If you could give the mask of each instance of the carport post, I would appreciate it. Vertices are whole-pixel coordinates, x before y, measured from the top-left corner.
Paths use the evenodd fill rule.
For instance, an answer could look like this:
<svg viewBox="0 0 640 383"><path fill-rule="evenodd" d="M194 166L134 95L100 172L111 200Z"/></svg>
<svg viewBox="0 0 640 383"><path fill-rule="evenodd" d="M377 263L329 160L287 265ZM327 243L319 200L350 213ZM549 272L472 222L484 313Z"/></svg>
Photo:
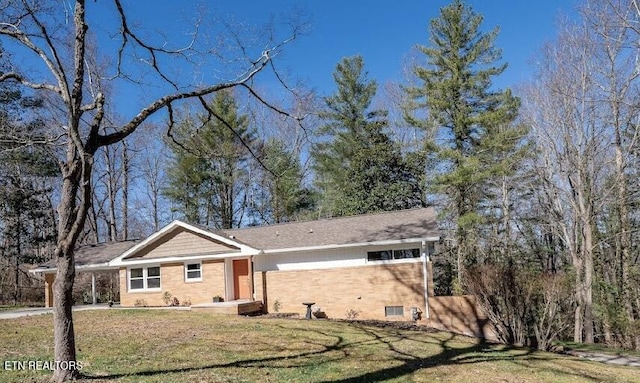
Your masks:
<svg viewBox="0 0 640 383"><path fill-rule="evenodd" d="M93 272L91 273L92 291L92 301L93 305L97 304L96 289L96 284L95 273Z"/></svg>

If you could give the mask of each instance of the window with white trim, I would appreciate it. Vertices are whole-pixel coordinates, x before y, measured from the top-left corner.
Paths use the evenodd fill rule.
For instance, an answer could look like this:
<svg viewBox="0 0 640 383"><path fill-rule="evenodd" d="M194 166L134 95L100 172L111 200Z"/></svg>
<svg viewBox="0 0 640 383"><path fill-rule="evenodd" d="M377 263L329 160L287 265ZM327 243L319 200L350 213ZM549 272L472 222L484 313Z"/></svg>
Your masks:
<svg viewBox="0 0 640 383"><path fill-rule="evenodd" d="M137 290L144 289L144 283L143 268L137 268L135 269L130 269L129 276L129 289L132 290Z"/></svg>
<svg viewBox="0 0 640 383"><path fill-rule="evenodd" d="M202 281L202 264L199 262L196 262L192 263L185 263L184 267L185 271L185 281L189 282L196 281Z"/></svg>
<svg viewBox="0 0 640 383"><path fill-rule="evenodd" d="M384 261L402 259L413 258L417 258L421 257L420 250L421 249L415 248L413 249L387 250L371 251L367 252L367 261Z"/></svg>
<svg viewBox="0 0 640 383"><path fill-rule="evenodd" d="M134 291L159 290L161 286L160 267L158 266L154 266L150 267L132 268L128 272L129 280L129 290Z"/></svg>

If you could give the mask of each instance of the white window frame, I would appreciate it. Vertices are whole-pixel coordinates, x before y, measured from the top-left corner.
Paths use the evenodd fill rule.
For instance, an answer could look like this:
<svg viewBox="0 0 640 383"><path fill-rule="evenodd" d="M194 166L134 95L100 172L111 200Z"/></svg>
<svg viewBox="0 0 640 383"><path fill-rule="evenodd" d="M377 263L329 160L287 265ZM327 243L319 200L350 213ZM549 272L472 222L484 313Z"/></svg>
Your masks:
<svg viewBox="0 0 640 383"><path fill-rule="evenodd" d="M184 265L184 278L185 282L200 282L204 279L202 277L203 273L202 266L202 262L200 261L193 261L189 262L185 262ZM189 276L189 272L191 271L195 271L197 270L188 270L188 265L192 265L196 264L199 265L198 272L199 270L200 276L196 278L190 277Z"/></svg>
<svg viewBox="0 0 640 383"><path fill-rule="evenodd" d="M160 265L148 265L150 266L132 267L127 267L127 284L128 292L157 292L161 291L162 281L162 269ZM142 279L143 283L143 288L135 288L135 289L131 287L131 269L142 269L142 277L137 279ZM147 271L151 268L159 268L159 277L154 276L150 277L154 279L158 278L161 286L150 288L148 286L148 279L150 278Z"/></svg>
<svg viewBox="0 0 640 383"><path fill-rule="evenodd" d="M414 247L388 248L384 248L367 250L365 255L366 259L366 263L371 264L401 263L412 263L421 262L421 256L416 257L404 258L396 258L395 253L399 251L416 250L418 251L418 254L420 254L420 248L413 246ZM375 252L380 252L382 251L387 251L391 253L391 259L370 259L368 254Z"/></svg>

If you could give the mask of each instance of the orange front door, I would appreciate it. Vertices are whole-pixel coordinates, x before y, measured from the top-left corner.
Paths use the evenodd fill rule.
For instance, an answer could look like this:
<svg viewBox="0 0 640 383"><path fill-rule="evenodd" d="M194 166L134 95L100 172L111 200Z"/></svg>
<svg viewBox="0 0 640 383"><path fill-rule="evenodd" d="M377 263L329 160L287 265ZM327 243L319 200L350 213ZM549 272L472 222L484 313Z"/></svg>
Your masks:
<svg viewBox="0 0 640 383"><path fill-rule="evenodd" d="M233 260L234 289L234 299L250 299L250 289L249 270L248 259L242 259L240 260Z"/></svg>

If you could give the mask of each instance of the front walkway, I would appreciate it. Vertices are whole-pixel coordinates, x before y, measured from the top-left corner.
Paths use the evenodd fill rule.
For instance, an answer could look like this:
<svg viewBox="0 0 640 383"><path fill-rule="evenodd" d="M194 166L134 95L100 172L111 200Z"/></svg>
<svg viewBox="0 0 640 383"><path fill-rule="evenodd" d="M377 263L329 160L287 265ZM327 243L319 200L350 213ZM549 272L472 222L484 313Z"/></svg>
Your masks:
<svg viewBox="0 0 640 383"><path fill-rule="evenodd" d="M608 364L617 365L629 366L634 367L640 367L640 357L630 355L612 354L597 352L585 351L572 350L565 352L566 354L589 360Z"/></svg>

